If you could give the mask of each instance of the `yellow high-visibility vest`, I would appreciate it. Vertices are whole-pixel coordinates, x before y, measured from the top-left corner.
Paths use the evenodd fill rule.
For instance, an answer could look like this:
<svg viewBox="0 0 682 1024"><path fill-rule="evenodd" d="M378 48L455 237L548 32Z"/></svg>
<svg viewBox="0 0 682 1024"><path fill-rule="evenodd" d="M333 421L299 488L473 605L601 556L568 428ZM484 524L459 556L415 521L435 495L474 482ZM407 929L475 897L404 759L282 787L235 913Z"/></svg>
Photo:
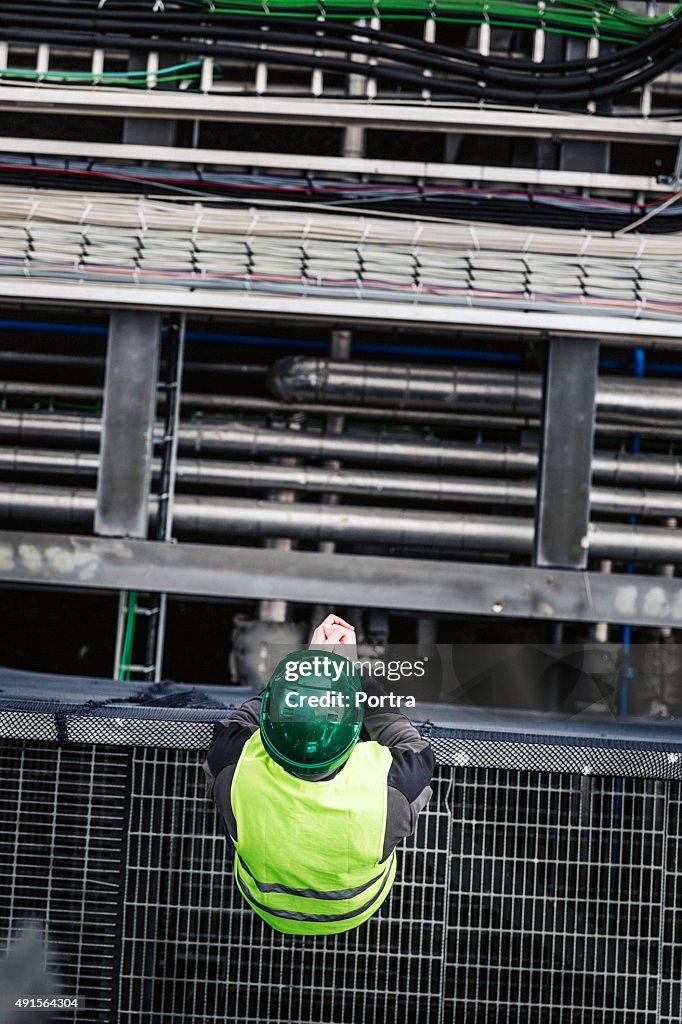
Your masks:
<svg viewBox="0 0 682 1024"><path fill-rule="evenodd" d="M309 781L290 774L268 755L257 730L245 744L234 773L230 797L237 828L234 863L235 883L250 906L276 931L293 934L332 934L355 928L374 914L389 893L396 871L395 851L382 861L387 809L387 777L392 761L390 749L373 741L358 742L340 771L331 780Z"/></svg>

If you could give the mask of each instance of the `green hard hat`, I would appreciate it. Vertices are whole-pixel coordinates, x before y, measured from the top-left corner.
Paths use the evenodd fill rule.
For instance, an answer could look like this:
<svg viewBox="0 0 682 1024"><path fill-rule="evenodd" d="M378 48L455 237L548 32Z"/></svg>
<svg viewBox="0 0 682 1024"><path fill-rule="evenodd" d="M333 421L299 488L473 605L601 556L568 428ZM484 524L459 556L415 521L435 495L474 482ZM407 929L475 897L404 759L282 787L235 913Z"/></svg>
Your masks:
<svg viewBox="0 0 682 1024"><path fill-rule="evenodd" d="M292 653L278 663L263 694L260 710L260 729L263 745L273 760L295 775L305 776L326 774L338 767L346 760L358 739L362 724L363 706L354 696L363 689L361 681L351 661L344 656L319 650L301 650Z"/></svg>

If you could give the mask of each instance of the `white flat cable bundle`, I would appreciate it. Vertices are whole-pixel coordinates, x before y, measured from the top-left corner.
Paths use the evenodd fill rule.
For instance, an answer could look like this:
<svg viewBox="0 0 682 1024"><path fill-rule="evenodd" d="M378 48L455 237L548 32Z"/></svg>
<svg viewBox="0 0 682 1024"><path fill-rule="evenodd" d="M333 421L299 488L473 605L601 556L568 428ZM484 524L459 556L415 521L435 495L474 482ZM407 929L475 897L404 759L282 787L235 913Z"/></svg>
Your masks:
<svg viewBox="0 0 682 1024"><path fill-rule="evenodd" d="M506 225L476 225L320 212L220 207L211 204L149 199L134 196L9 189L0 191L0 274L35 278L192 288L243 289L295 295L319 295L521 309L567 310L674 319L682 318L682 235L629 235L525 229Z"/></svg>

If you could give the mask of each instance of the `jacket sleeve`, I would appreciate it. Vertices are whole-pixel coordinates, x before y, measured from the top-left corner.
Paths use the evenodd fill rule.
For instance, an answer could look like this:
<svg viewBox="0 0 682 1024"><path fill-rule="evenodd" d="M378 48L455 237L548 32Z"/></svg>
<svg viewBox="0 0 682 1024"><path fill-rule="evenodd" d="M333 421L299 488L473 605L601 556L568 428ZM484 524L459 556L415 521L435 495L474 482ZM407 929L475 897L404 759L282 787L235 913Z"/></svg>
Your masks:
<svg viewBox="0 0 682 1024"><path fill-rule="evenodd" d="M365 705L363 728L369 738L390 748L393 761L387 777L387 818L382 859L387 857L399 841L413 834L416 828L419 813L425 808L433 794L431 783L435 762L433 751L428 741L424 740L408 718L395 708L385 707L370 708ZM386 695L383 689L374 679L363 680L363 689L370 695Z"/></svg>
<svg viewBox="0 0 682 1024"><path fill-rule="evenodd" d="M232 810L230 796L232 780L236 766L243 748L250 737L259 727L259 712L262 692L244 702L231 717L216 721L207 755L202 767L206 776L207 787L206 794L215 804L225 820L229 834L236 840L236 824Z"/></svg>
<svg viewBox="0 0 682 1024"><path fill-rule="evenodd" d="M391 749L392 763L387 780L387 813L382 860L388 856L399 841L413 834L416 828L419 813L425 808L434 793L430 785L435 765L435 758L430 744L423 738L405 715L395 708L383 707L372 708L364 704L362 739L373 740ZM362 677L363 690L370 696L388 696L376 680ZM333 650L354 662L358 661L356 645L335 645ZM318 645L322 649L329 650L329 645Z"/></svg>

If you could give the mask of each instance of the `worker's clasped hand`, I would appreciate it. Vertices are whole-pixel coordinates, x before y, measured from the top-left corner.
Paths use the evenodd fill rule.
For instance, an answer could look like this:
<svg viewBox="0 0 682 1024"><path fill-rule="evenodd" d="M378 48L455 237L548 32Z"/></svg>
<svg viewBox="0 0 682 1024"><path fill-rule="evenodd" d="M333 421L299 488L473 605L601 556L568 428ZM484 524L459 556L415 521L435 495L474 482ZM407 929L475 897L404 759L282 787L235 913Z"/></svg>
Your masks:
<svg viewBox="0 0 682 1024"><path fill-rule="evenodd" d="M331 614L314 630L311 641L311 645L326 644L356 644L356 637L354 627L337 615Z"/></svg>

